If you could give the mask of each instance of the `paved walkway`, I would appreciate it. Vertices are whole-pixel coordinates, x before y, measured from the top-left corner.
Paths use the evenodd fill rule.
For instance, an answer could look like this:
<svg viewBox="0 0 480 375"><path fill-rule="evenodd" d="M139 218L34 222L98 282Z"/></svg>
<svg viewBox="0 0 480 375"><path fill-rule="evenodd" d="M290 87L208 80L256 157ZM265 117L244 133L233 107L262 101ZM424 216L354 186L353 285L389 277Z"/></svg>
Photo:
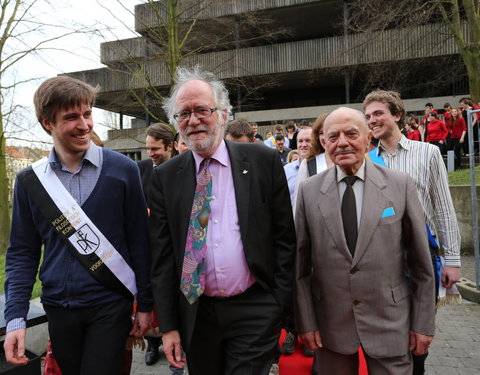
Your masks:
<svg viewBox="0 0 480 375"><path fill-rule="evenodd" d="M427 360L427 375L480 375L480 305L465 301L461 305L453 306L447 306L439 310L437 316L437 333L432 345L431 352ZM170 373L167 363L163 356L159 362L153 366L146 366L144 363L144 352L137 350L134 353L131 373L135 375L169 375Z"/></svg>
<svg viewBox="0 0 480 375"><path fill-rule="evenodd" d="M452 374L467 375L480 375L480 305L466 301L460 305L448 306L440 309L437 314L436 328L436 335L432 345L431 352L427 360L427 375L448 375Z"/></svg>
<svg viewBox="0 0 480 375"><path fill-rule="evenodd" d="M135 349L133 354L133 358L131 372L132 375L170 375L171 373L167 362L162 352L161 354L161 358L159 362L152 366L146 366L144 362L144 356L145 352L140 351L142 350ZM185 375L189 373L185 370Z"/></svg>
<svg viewBox="0 0 480 375"><path fill-rule="evenodd" d="M463 301L462 305L447 306L438 310L436 322L436 333L427 362L426 375L480 375L480 304ZM146 366L144 362L144 353L140 350L134 350L131 375L170 375L168 365L163 355L158 363L152 366ZM473 256L463 256L462 261L462 276L475 281L475 260Z"/></svg>

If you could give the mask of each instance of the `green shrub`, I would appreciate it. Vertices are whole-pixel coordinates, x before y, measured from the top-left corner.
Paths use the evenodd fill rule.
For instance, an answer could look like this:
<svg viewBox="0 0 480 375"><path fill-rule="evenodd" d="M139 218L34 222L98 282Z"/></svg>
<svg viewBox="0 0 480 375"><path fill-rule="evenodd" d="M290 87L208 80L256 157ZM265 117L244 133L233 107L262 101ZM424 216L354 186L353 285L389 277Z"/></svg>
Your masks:
<svg viewBox="0 0 480 375"><path fill-rule="evenodd" d="M470 185L470 169L462 169L460 170L456 170L458 171L448 173L449 185ZM478 167L475 167L475 181L476 185L480 185L480 166L476 166Z"/></svg>

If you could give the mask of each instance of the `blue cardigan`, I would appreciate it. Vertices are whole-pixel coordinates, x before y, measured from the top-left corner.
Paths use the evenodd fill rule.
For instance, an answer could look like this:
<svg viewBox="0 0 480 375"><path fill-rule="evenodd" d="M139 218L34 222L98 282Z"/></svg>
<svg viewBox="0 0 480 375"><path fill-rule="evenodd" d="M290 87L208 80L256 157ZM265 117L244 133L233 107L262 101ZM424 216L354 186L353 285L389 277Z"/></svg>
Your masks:
<svg viewBox="0 0 480 375"><path fill-rule="evenodd" d="M42 244L44 245L44 257L40 269L40 279L42 283L42 303L48 306L74 308L93 306L117 301L125 297L110 290L95 280L76 259L41 213L22 187L18 177L15 185L10 242L6 257L6 270L5 293L6 298L5 317L6 323L14 318L26 317L32 290L40 261ZM103 162L101 172L96 185L87 200L83 203L82 208L92 221L123 257L135 272L138 291L138 311L149 311L154 307L150 283L150 257L147 208L141 186L137 164L122 154L103 148Z"/></svg>

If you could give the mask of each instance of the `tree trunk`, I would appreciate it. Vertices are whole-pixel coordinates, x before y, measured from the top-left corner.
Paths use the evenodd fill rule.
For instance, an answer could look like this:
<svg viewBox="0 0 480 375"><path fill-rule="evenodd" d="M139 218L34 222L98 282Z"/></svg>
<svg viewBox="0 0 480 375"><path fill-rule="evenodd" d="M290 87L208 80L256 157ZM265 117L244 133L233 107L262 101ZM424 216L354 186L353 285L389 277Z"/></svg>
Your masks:
<svg viewBox="0 0 480 375"><path fill-rule="evenodd" d="M475 50L473 51L468 51L462 54L467 69L469 84L470 93L472 101L477 104L480 102L480 51Z"/></svg>
<svg viewBox="0 0 480 375"><path fill-rule="evenodd" d="M9 183L7 174L6 161L6 146L2 123L1 117L0 120L0 254L4 254L7 248L9 239L10 223L10 213L8 197L9 189Z"/></svg>

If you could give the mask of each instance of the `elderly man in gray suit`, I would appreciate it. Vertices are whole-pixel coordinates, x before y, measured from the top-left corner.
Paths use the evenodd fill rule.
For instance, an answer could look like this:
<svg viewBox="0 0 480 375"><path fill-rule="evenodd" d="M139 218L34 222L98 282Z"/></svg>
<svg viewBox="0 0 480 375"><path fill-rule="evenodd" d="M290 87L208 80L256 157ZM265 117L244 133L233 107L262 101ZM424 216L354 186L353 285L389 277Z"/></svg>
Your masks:
<svg viewBox="0 0 480 375"><path fill-rule="evenodd" d="M406 174L375 165L364 157L371 138L364 115L359 111L340 106L327 117L324 128L327 151L336 166L304 181L300 186L296 214L297 243L296 266L296 308L297 328L303 341L309 349L316 350L318 369L323 374L358 374L358 349L362 346L370 375L389 374L410 375L412 370L411 352L421 354L427 352L434 334L434 318L435 298L433 269L430 257L422 209L412 180Z"/></svg>

